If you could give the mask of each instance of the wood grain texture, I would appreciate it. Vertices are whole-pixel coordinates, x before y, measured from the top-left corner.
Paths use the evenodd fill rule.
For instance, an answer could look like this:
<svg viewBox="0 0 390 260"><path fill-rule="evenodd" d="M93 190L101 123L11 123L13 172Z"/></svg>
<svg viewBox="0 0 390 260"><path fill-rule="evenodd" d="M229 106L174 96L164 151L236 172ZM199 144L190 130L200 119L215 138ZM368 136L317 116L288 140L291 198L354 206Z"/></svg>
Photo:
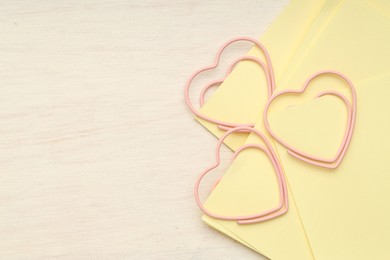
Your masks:
<svg viewBox="0 0 390 260"><path fill-rule="evenodd" d="M187 76L195 69L211 62L218 47L226 40L239 35L257 37L264 31L286 4L288 0L240 1L92 1L37 1L0 1L0 148L0 259L256 259L260 256L208 227L200 219L201 214L193 200L192 190L196 175L212 161L216 139L195 122L184 104L183 86ZM245 53L249 45L234 47L232 53Z"/></svg>

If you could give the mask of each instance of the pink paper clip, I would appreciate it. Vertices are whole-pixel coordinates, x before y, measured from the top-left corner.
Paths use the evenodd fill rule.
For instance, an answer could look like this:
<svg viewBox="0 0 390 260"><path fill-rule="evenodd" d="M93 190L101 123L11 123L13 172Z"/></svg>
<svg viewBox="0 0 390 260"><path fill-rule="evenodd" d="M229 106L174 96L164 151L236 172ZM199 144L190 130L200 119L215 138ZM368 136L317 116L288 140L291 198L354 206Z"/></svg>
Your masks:
<svg viewBox="0 0 390 260"><path fill-rule="evenodd" d="M194 189L194 197L200 209L206 214L214 218L226 220L235 220L239 224L250 224L262 222L281 216L287 212L289 207L287 186L283 170L277 156L270 143L262 133L256 129L250 127L243 126L229 129L220 139L216 147L216 162L201 173L196 181ZM264 152L270 160L275 170L278 183L279 193L279 202L277 206L269 210L257 214L238 216L226 216L212 212L205 208L199 196L199 187L202 180L210 171L218 167L220 163L220 149L225 139L234 132L252 132L259 136L265 144L265 147L258 144L247 144L239 148L233 155L232 160L234 160L241 151L250 148L255 148Z"/></svg>
<svg viewBox="0 0 390 260"><path fill-rule="evenodd" d="M354 128L356 116L356 92L353 84L349 78L339 72L331 70L323 70L325 71L320 71L314 74L308 79L300 90L284 90L273 95L268 101L264 111L264 123L267 130L273 138L286 148L287 148L289 154L301 160L314 165L331 169L336 168L339 166L347 150L350 143ZM307 89L312 80L323 75L328 75L338 77L346 82L351 91L352 97L352 105L344 95L334 91L325 91L316 96L319 97L326 95L333 95L341 99L346 105L348 112L347 126L345 132L342 142L334 157L330 158L324 158L306 153L294 147L285 141L274 132L271 128L268 119L268 111L272 103L279 97L286 94L301 94Z"/></svg>
<svg viewBox="0 0 390 260"><path fill-rule="evenodd" d="M209 117L203 114L196 109L191 102L189 96L189 91L191 84L195 77L203 72L214 69L218 66L221 56L226 47L235 42L240 41L247 41L251 42L257 46L263 53L266 59L267 65L259 59L253 56L244 56L235 60L230 66L227 73L225 77L219 80L213 81L204 88L203 89L200 96L200 104L203 105L204 103L204 96L207 91L211 86L222 83L226 77L232 70L238 62L246 60L254 62L260 66L263 70L266 76L266 82L268 89L268 96L271 97L275 88L275 82L273 69L271 61L268 52L264 46L258 41L252 38L246 37L238 37L240 38L235 38L225 43L220 49L217 54L214 62L212 65L204 67L200 69L191 75L187 81L185 87L185 100L190 110L197 116L215 124L219 125L221 129L228 129L232 127L237 127L242 126L253 127L255 123L241 123L227 122Z"/></svg>

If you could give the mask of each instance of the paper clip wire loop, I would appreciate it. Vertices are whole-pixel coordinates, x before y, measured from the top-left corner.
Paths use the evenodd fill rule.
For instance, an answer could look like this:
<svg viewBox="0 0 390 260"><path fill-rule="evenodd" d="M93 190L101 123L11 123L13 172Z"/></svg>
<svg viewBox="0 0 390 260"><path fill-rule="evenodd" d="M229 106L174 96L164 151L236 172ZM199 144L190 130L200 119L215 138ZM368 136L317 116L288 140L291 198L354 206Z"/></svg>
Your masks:
<svg viewBox="0 0 390 260"><path fill-rule="evenodd" d="M226 220L235 220L239 224L249 224L263 222L275 218L284 214L288 211L288 195L287 186L283 170L277 156L270 143L262 133L256 129L249 127L241 126L229 130L221 137L216 147L216 162L201 173L196 181L194 189L194 195L196 202L201 210L206 214L214 218ZM212 212L205 208L199 196L199 187L202 180L210 171L218 167L220 163L220 149L225 139L234 132L252 132L259 136L265 144L265 146L257 144L247 144L239 148L233 155L233 161L239 153L245 149L252 148L258 149L264 152L271 161L277 176L279 191L279 203L276 207L257 214L238 216L226 216Z"/></svg>
<svg viewBox="0 0 390 260"><path fill-rule="evenodd" d="M209 117L203 114L196 109L191 102L189 96L189 91L191 84L195 77L196 77L203 72L214 69L218 66L221 56L226 47L235 42L242 41L247 41L252 43L256 45L263 53L265 57L267 65L259 59L253 56L244 56L234 61L229 68L228 75L234 67L239 61L246 60L252 61L258 64L263 70L265 74L268 87L268 94L270 98L275 88L275 81L273 69L270 57L265 47L258 41L252 38L246 37L239 37L231 40L225 43L220 49L217 54L214 62L212 65L204 67L193 73L188 79L185 85L185 100L188 106L192 113L201 118L205 120L216 124L222 126L229 127L237 127L242 126L253 127L255 123L241 123L227 122ZM200 103L203 104L204 102L204 96L208 88L211 87L210 84L202 91L200 98ZM213 81L212 84L213 85L220 83L225 79L220 79L222 80Z"/></svg>
<svg viewBox="0 0 390 260"><path fill-rule="evenodd" d="M267 130L273 138L287 149L289 154L310 164L331 169L337 168L340 164L350 143L354 128L356 117L356 92L353 84L350 79L343 74L339 72L331 70L323 70L314 74L308 79L300 90L283 90L273 95L268 101L264 111L264 124ZM329 159L309 154L298 149L289 144L272 131L268 119L268 111L272 103L280 96L286 94L299 94L303 93L314 79L324 75L328 75L338 77L345 81L351 92L352 98L352 105L345 96L335 91L327 91L320 93L317 97L328 95L332 95L341 99L347 107L348 111L347 127L341 144L334 157Z"/></svg>

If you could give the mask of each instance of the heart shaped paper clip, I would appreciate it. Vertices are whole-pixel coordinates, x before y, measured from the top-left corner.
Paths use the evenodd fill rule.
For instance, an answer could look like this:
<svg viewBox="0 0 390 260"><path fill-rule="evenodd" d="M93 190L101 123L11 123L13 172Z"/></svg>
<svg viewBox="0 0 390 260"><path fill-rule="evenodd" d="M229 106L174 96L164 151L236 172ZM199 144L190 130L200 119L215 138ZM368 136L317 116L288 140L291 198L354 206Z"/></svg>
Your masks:
<svg viewBox="0 0 390 260"><path fill-rule="evenodd" d="M277 156L270 143L261 132L256 129L249 127L242 126L228 130L220 139L216 147L216 162L201 173L196 181L194 189L194 197L200 209L206 214L214 218L226 220L235 220L239 224L248 224L257 223L272 219L285 214L288 210L288 193L284 174L280 163ZM239 153L245 149L250 148L255 148L264 152L271 161L277 176L279 191L279 198L280 198L278 206L257 214L238 216L226 216L212 212L205 208L199 197L199 187L202 180L210 171L218 167L220 163L220 149L225 139L234 132L252 132L259 136L265 144L265 147L258 144L247 144L239 148L233 155L233 161Z"/></svg>
<svg viewBox="0 0 390 260"><path fill-rule="evenodd" d="M342 160L347 150L350 143L354 128L356 116L356 92L353 84L349 78L339 72L331 70L323 70L325 71L320 71L314 74L308 79L300 90L284 90L273 95L267 102L264 112L264 123L267 130L273 138L286 148L287 148L289 154L308 163L318 166L332 169L338 167ZM286 94L301 94L307 89L312 80L323 75L328 75L338 77L346 82L351 91L352 99L352 105L344 95L334 91L327 91L320 93L317 97L328 95L332 95L341 99L345 104L348 110L348 114L347 125L343 139L341 144L334 157L332 158L324 158L306 153L294 147L285 141L275 133L273 131L270 126L268 119L268 111L272 103L279 97Z"/></svg>
<svg viewBox="0 0 390 260"><path fill-rule="evenodd" d="M268 94L270 98L275 88L275 82L273 69L270 57L265 47L258 41L252 38L246 37L239 37L231 40L225 43L220 49L217 54L214 62L212 65L204 67L200 69L191 75L188 79L185 86L185 100L190 110L197 116L208 121L228 128L242 126L246 126L253 127L255 123L241 123L227 122L209 117L203 114L196 109L191 102L189 96L189 91L191 84L195 77L203 72L214 69L218 66L221 56L226 47L235 42L242 41L247 41L252 43L256 45L263 53L266 59L267 65L259 59L253 56L244 56L240 58L235 60L229 68L228 72L224 78L219 80L214 81L203 89L200 100L202 105L204 101L204 95L208 88L212 85L218 84L222 83L225 78L231 71L238 62L245 60L252 61L259 65L263 70L266 76L266 81L268 88Z"/></svg>

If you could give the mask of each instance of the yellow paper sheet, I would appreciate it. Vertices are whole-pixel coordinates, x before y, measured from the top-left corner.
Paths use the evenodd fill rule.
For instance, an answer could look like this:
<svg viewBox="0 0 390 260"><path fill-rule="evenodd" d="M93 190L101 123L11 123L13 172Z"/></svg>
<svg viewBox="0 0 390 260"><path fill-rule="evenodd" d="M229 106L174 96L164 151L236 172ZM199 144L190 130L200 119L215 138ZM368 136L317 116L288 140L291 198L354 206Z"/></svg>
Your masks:
<svg viewBox="0 0 390 260"><path fill-rule="evenodd" d="M390 68L390 59L388 58L390 54L389 42L390 38L390 18L386 15L384 10L379 11L379 7L369 0L344 0L338 10L322 33L318 36L316 41L299 62L290 70L284 76L277 87L280 89L293 88L300 88L305 79L310 75L315 72L322 69L331 69L341 71L355 82L359 82L387 72Z"/></svg>
<svg viewBox="0 0 390 260"><path fill-rule="evenodd" d="M389 101L390 91L390 74L357 85L358 105L358 111L355 129L351 144L341 165L335 170L324 169L303 163L287 154L287 150L278 144L278 150L300 213L303 224L315 255L317 259L390 259L389 247L390 237L390 204L388 200L390 196L390 165L388 161L390 146L390 105ZM330 96L326 96L303 104L294 106L274 114L270 122L274 130L290 143L299 144L301 148L311 152L320 151L322 155L333 154L341 140L345 128L346 112L345 105L337 98Z"/></svg>
<svg viewBox="0 0 390 260"><path fill-rule="evenodd" d="M382 12L378 12L377 6L361 1L346 1L337 6L337 12L332 18L323 33L314 37L316 44L311 44L313 48L306 52L302 59L297 59L302 66L290 69L290 73L285 82L289 83L289 88L299 88L305 77L309 76L308 70L316 70L317 66L322 69L327 64L336 64L337 68L347 72L355 80L362 80L371 76L376 73L380 74L386 71L382 68L390 68L387 63L388 52L386 49L389 35L388 30L389 28L388 21ZM289 231L278 232L280 225L275 225L264 233L258 231L253 234L250 232L255 229L243 228L231 222L222 222L205 217L205 221L209 223L217 222L221 226L227 227L229 231L237 235L242 240L256 248L260 252L274 259L288 259L288 255L281 256L279 251L283 250L280 244L274 242L269 244L259 242L261 239L258 234L264 234L273 233L282 238L282 234ZM222 198L236 188L222 182L220 183L208 202L208 206L213 209L215 205L222 205L221 200L213 200L213 196L220 193L219 197ZM356 64L356 58L357 54L363 53L366 46L371 46L371 51L370 55L362 55L361 64ZM367 71L362 72L365 64L370 64L373 63L375 68L371 68ZM290 213L295 211L293 203L288 214L290 215L283 217L287 219L293 219ZM246 185L242 183L241 179L237 179L236 186L246 187ZM353 61L349 63L337 62L339 57L341 61ZM353 47L344 46L348 41ZM255 172L246 179L250 180ZM322 47L318 48L317 44L322 44ZM375 55L377 51L383 55ZM355 25L355 30L348 30L348 28L354 28ZM367 38L360 35L368 34ZM258 126L262 129L261 122ZM299 219L294 222L299 224ZM230 168L226 176L229 176ZM290 194L290 198L293 198L293 194ZM288 250L290 245L285 246ZM331 50L330 54L325 52ZM306 258L300 257L300 259L308 259ZM378 67L378 61L381 66ZM359 20L360 24L355 21ZM317 55L319 51L321 55ZM299 81L299 84L294 84ZM321 59L323 55L325 58Z"/></svg>

